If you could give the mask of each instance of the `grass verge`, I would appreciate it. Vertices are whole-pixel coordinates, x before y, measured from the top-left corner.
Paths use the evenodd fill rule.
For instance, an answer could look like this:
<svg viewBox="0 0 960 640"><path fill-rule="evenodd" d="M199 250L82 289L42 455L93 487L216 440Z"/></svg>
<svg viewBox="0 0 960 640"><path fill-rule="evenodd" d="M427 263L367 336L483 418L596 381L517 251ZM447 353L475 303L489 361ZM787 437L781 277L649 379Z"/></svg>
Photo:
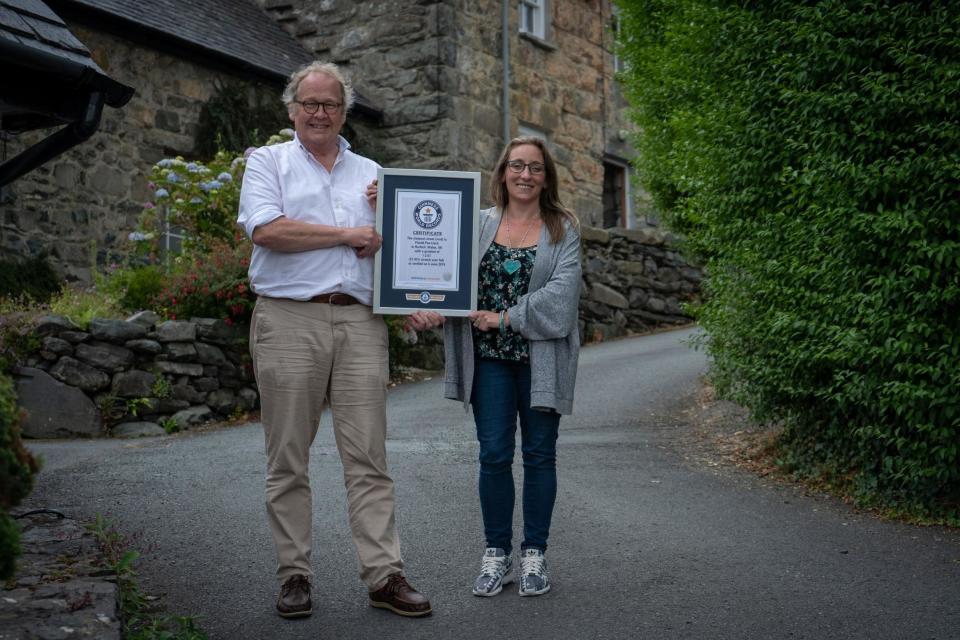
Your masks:
<svg viewBox="0 0 960 640"><path fill-rule="evenodd" d="M112 522L97 514L94 522L88 525L88 530L94 535L110 569L116 574L118 589L118 609L122 627L122 635L125 640L207 640L207 634L197 627L194 616L172 616L160 612L155 602L140 591L134 566L141 553L133 547L130 540L116 529Z"/></svg>

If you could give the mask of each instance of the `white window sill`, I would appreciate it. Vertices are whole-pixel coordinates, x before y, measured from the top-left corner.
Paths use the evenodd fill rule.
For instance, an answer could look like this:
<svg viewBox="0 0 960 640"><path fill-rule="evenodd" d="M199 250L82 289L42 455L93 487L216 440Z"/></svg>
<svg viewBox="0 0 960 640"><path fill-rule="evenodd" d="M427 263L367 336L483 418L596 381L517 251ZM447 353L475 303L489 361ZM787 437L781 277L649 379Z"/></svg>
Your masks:
<svg viewBox="0 0 960 640"><path fill-rule="evenodd" d="M531 33L525 32L518 32L521 38L528 40L539 47L552 52L558 48L556 44Z"/></svg>

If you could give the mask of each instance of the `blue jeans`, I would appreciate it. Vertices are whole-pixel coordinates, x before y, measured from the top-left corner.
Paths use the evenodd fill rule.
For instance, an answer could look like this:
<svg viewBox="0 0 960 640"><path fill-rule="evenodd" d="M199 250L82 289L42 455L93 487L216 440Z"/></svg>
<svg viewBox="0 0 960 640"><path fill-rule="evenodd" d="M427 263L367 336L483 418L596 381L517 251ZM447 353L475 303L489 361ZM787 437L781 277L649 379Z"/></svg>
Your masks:
<svg viewBox="0 0 960 640"><path fill-rule="evenodd" d="M560 415L554 411L533 410L530 406L530 391L531 377L529 365L510 361L477 359L471 398L480 448L479 492L487 547L501 547L509 554L512 550L512 522L515 494L512 466L514 456L517 419L519 415L524 473L522 502L524 523L522 549L535 548L545 551L556 494L556 447Z"/></svg>

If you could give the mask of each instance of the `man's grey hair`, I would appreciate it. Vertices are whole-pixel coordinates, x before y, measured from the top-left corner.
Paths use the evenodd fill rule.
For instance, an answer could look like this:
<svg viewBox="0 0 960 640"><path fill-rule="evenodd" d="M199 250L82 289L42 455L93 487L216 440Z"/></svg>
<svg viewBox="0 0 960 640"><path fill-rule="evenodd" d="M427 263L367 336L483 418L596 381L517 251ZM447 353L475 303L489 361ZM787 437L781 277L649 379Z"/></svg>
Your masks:
<svg viewBox="0 0 960 640"><path fill-rule="evenodd" d="M336 64L328 62L314 61L301 67L292 73L282 95L283 102L290 110L297 97L298 88L302 80L312 73L323 73L337 80L341 86L341 100L344 105L344 112L348 112L354 103L354 92L352 86Z"/></svg>

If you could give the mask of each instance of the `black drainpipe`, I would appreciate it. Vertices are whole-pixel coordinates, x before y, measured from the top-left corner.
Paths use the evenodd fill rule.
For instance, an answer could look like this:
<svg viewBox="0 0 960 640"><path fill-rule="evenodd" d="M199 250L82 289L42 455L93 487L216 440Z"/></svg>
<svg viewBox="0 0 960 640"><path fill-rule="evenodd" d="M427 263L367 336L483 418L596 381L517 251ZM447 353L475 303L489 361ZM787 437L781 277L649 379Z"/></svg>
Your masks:
<svg viewBox="0 0 960 640"><path fill-rule="evenodd" d="M89 94L88 101L80 120L73 122L9 160L0 165L0 186L8 184L19 177L90 138L98 129L105 100L105 95L101 90Z"/></svg>

